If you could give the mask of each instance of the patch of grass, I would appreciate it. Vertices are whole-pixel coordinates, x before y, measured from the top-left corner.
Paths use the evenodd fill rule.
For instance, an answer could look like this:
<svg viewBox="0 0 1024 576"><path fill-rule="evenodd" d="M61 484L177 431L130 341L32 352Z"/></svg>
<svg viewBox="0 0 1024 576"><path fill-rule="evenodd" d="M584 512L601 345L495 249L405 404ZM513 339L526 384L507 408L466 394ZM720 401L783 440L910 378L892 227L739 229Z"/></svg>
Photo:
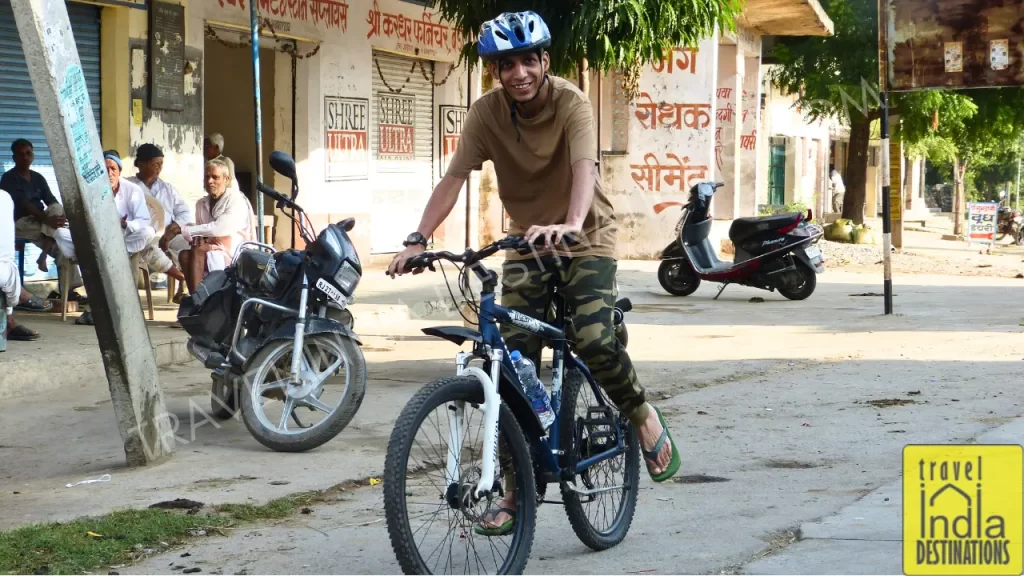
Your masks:
<svg viewBox="0 0 1024 576"><path fill-rule="evenodd" d="M161 510L121 510L99 517L78 519L70 522L30 525L0 532L0 574L78 574L89 571L106 570L107 566L132 563L143 555L145 549L162 549L182 543L192 531L228 525L232 518L225 516L191 515L176 514ZM100 535L93 537L89 532Z"/></svg>
<svg viewBox="0 0 1024 576"><path fill-rule="evenodd" d="M218 506L213 514L193 514L161 509L121 510L97 517L77 519L71 522L28 525L0 532L0 574L80 574L86 572L106 572L110 566L131 564L150 554L161 552L184 543L198 530L214 531L240 523L282 519L298 512L300 508L323 499L326 491L301 493L273 500L264 505L226 504Z"/></svg>
<svg viewBox="0 0 1024 576"><path fill-rule="evenodd" d="M226 514L240 522L252 522L262 520L273 520L285 518L294 514L302 507L322 499L322 494L318 492L304 492L272 500L264 505L258 506L247 504L224 504L217 507L218 512Z"/></svg>

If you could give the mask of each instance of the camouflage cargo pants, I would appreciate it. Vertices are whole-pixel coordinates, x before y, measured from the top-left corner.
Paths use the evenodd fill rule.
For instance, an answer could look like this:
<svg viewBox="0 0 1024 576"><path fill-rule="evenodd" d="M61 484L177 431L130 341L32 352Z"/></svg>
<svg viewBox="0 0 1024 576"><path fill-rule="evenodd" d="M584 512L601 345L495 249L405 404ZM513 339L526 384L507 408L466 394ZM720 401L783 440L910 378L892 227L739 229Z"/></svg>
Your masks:
<svg viewBox="0 0 1024 576"><path fill-rule="evenodd" d="M645 390L639 383L629 356L616 337L613 321L613 309L617 294L615 279L617 263L613 258L588 256L573 258L548 256L519 261L506 261L503 267L501 306L544 320L552 300L550 286L554 280L572 312L571 320L575 331L574 351L590 370L595 379L611 400L635 425L641 424L647 415ZM518 350L538 367L543 343L537 338L505 324L501 331L510 350Z"/></svg>

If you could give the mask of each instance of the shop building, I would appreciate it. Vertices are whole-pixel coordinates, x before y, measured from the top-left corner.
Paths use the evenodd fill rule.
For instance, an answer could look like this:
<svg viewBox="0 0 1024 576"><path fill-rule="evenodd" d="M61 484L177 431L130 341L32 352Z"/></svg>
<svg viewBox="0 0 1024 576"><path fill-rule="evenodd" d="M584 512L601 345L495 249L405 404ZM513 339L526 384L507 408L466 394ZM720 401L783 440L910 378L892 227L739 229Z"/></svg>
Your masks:
<svg viewBox="0 0 1024 576"><path fill-rule="evenodd" d="M415 0L259 0L261 30L259 47L264 182L282 191L290 190L290 181L274 174L268 162L271 152L279 149L295 156L301 190L298 198L317 230L348 216L357 218L353 238L362 256L397 251L406 235L415 228L428 198L456 147L467 107L479 90L479 70L460 65L461 35ZM216 131L225 137L224 153L234 161L239 184L255 206L256 157L253 83L248 0L180 0L135 2L99 0L67 4L103 147L117 149L124 159L125 172L132 175L134 151L144 142L159 145L165 153L163 176L193 202L203 195L203 138ZM36 151L35 169L48 176L55 194L59 195L9 0L0 0L0 95L7 104L0 118L0 167L11 168L10 142L22 136L33 141ZM452 214L433 238L438 247L460 249L476 234L477 218L467 218L467 205L476 206L473 178ZM265 225L276 247L292 246L294 226L265 201ZM159 59L150 64L155 45Z"/></svg>

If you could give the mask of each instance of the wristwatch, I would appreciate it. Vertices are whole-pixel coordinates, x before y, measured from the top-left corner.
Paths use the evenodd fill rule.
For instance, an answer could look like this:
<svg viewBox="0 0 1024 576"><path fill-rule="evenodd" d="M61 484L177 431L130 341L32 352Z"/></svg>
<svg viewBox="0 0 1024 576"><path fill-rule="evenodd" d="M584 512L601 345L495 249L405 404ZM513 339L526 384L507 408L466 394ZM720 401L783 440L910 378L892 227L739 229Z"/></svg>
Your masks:
<svg viewBox="0 0 1024 576"><path fill-rule="evenodd" d="M420 232L414 232L407 237L407 239L403 242L403 246L408 247L415 244L419 244L423 246L423 248L427 248L427 240Z"/></svg>

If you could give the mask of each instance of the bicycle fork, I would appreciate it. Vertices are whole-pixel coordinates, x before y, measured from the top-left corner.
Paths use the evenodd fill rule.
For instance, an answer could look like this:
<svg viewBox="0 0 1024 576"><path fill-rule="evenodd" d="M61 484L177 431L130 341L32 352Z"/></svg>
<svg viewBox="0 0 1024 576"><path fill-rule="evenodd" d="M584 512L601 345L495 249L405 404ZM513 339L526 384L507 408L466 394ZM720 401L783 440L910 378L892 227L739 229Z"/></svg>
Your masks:
<svg viewBox="0 0 1024 576"><path fill-rule="evenodd" d="M498 458L498 429L501 398L498 392L498 388L503 350L493 350L488 353L491 364L490 376L480 368L467 366L474 354L461 352L457 356L457 376L474 376L481 384L484 394L484 402L481 408L484 414L484 423L482 465L481 476L471 496L476 500L481 499L493 490L496 465ZM460 483L460 466L462 441L465 435L465 401L453 402L449 407L454 413L449 426L449 448L447 458L447 475L449 482Z"/></svg>

